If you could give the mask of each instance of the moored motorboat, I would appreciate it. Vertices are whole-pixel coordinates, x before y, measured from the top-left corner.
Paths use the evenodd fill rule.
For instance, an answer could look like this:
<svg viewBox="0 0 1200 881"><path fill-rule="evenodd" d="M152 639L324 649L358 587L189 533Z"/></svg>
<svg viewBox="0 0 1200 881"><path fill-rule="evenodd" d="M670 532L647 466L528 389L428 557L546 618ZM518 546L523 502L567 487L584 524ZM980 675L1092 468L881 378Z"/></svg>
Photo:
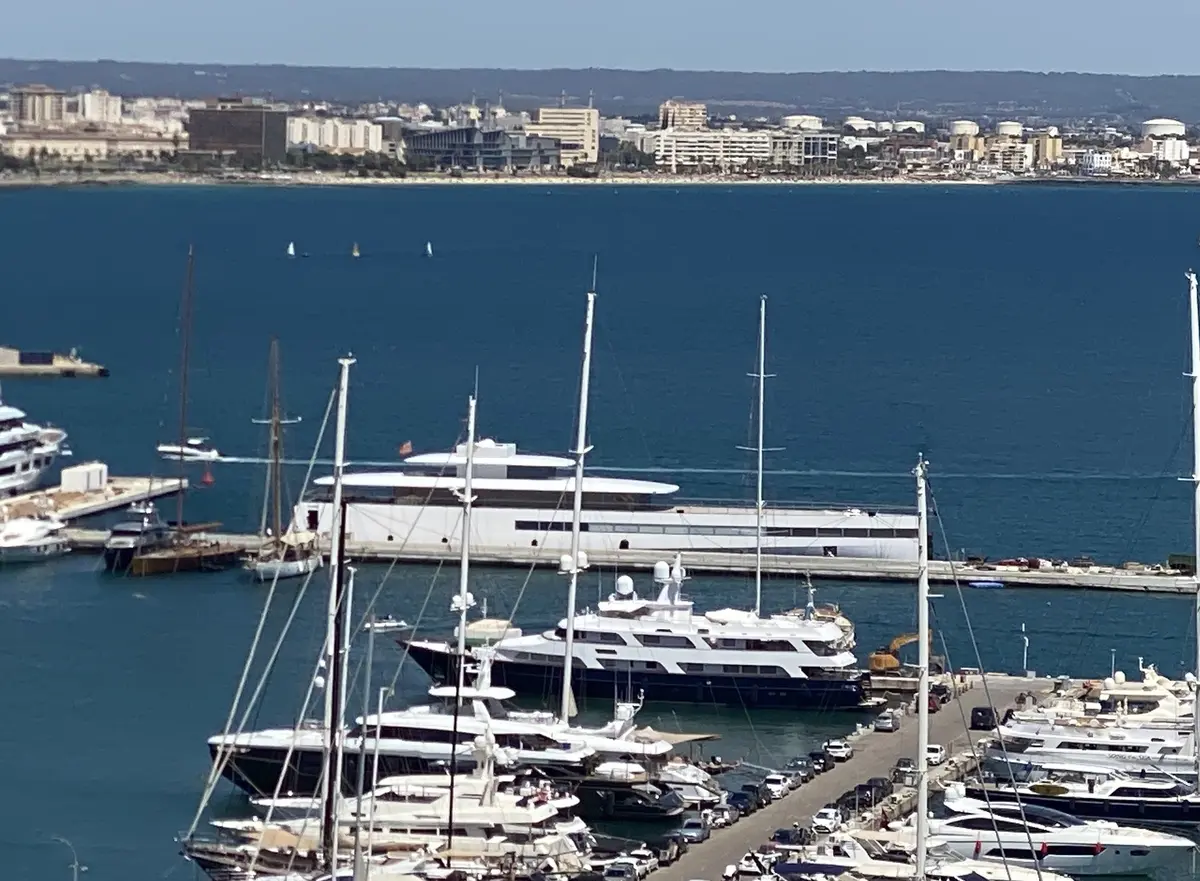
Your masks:
<svg viewBox="0 0 1200 881"><path fill-rule="evenodd" d="M61 556L69 551L69 544L62 532L66 525L55 519L35 517L19 517L0 522L0 564L38 562Z"/></svg>

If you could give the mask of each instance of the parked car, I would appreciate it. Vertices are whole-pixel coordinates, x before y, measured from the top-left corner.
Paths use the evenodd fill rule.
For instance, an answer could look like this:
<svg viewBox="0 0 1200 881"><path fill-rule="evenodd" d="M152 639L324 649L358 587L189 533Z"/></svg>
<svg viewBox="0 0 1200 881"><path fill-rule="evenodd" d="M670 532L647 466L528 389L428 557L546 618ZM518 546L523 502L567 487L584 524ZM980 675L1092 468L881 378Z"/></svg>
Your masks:
<svg viewBox="0 0 1200 881"><path fill-rule="evenodd" d="M906 771L911 771L916 769L916 764L914 759L907 757L902 757L896 760L894 767L895 770Z"/></svg>
<svg viewBox="0 0 1200 881"><path fill-rule="evenodd" d="M856 785L853 794L857 808L870 807L874 807L886 796L876 787L868 783Z"/></svg>
<svg viewBox="0 0 1200 881"><path fill-rule="evenodd" d="M726 804L716 806L706 811L707 818L711 829L722 828L732 825L740 818L740 813L737 807L727 802Z"/></svg>
<svg viewBox="0 0 1200 881"><path fill-rule="evenodd" d="M930 766L935 766L940 765L946 761L948 757L947 750L943 745L929 744L926 749L927 761Z"/></svg>
<svg viewBox="0 0 1200 881"><path fill-rule="evenodd" d="M738 791L729 794L727 798L727 803L738 810L739 816L745 816L754 813L760 806L757 797L745 792Z"/></svg>
<svg viewBox="0 0 1200 881"><path fill-rule="evenodd" d="M823 749L810 752L809 757L814 773L819 774L824 773L834 764Z"/></svg>
<svg viewBox="0 0 1200 881"><path fill-rule="evenodd" d="M994 707L988 706L977 706L972 709L970 719L970 728L973 730L992 730L996 728L998 715Z"/></svg>
<svg viewBox="0 0 1200 881"><path fill-rule="evenodd" d="M825 746L826 752L830 754L836 762L843 762L849 760L853 755L853 749L847 741L839 738L829 741Z"/></svg>
<svg viewBox="0 0 1200 881"><path fill-rule="evenodd" d="M685 819L680 829L680 833L683 838L692 843L699 843L707 840L711 834L711 826L708 820L701 817L694 817Z"/></svg>
<svg viewBox="0 0 1200 881"><path fill-rule="evenodd" d="M758 807L765 807L772 801L772 795L762 780L754 783L747 783L743 784L740 791L748 795L756 800Z"/></svg>
<svg viewBox="0 0 1200 881"><path fill-rule="evenodd" d="M770 841L777 846L790 847L806 846L812 842L813 834L811 830L797 824L791 828L783 828L775 830Z"/></svg>
<svg viewBox="0 0 1200 881"><path fill-rule="evenodd" d="M899 728L898 721L893 713L889 711L881 714L874 720L873 727L875 731L882 732L896 732Z"/></svg>
<svg viewBox="0 0 1200 881"><path fill-rule="evenodd" d="M608 865L603 874L603 878L607 881L637 881L640 877L637 870L637 866L635 861L625 858L619 858Z"/></svg>
<svg viewBox="0 0 1200 881"><path fill-rule="evenodd" d="M842 816L840 811L835 807L826 806L816 812L810 822L810 828L816 833L832 833L842 824Z"/></svg>
<svg viewBox="0 0 1200 881"><path fill-rule="evenodd" d="M930 694L936 696L941 704L948 703L952 696L952 691L950 687L943 683L934 683L930 685Z"/></svg>
<svg viewBox="0 0 1200 881"><path fill-rule="evenodd" d="M772 800L777 800L782 798L787 795L791 788L786 777L780 774L770 774L765 777L762 784L767 790Z"/></svg>
<svg viewBox="0 0 1200 881"><path fill-rule="evenodd" d="M866 781L867 785L874 787L881 795L882 797L886 797L892 795L894 791L893 783L890 779L883 777L873 777Z"/></svg>
<svg viewBox="0 0 1200 881"><path fill-rule="evenodd" d="M808 756L794 758L788 761L784 767L784 771L800 778L802 783L808 782L814 778L816 773L813 767L812 761Z"/></svg>
<svg viewBox="0 0 1200 881"><path fill-rule="evenodd" d="M628 852L628 858L635 860L638 866L639 873L639 877L645 877L658 868L660 863L657 855L650 848L642 847Z"/></svg>

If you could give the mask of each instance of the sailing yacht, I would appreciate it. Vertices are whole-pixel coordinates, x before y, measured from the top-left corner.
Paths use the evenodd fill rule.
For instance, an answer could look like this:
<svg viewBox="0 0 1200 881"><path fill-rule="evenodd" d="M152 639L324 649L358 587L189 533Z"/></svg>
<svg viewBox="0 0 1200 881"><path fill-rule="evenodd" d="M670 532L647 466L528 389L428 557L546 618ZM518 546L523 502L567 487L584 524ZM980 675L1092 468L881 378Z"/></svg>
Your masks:
<svg viewBox="0 0 1200 881"><path fill-rule="evenodd" d="M1122 826L1106 821L1085 821L1060 811L1033 804L993 803L966 797L962 784L948 784L940 818L929 820L928 831L959 856L1046 869L1075 876L1126 875L1150 875L1177 862L1194 850L1196 844L1186 837ZM891 825L893 829L915 829L915 816Z"/></svg>
<svg viewBox="0 0 1200 881"><path fill-rule="evenodd" d="M283 426L297 423L299 419L283 419L280 400L278 340L272 337L270 349L271 416L266 422L270 427L269 489L264 505L260 534L264 536L264 544L248 564L259 582L308 575L321 566L322 558L317 546L318 536L311 532L283 531ZM272 530L267 533L266 524L268 507L272 514Z"/></svg>
<svg viewBox="0 0 1200 881"><path fill-rule="evenodd" d="M561 558L560 572L572 574L566 618L555 630L528 636L517 632L494 643L496 682L530 694L569 690L564 671L571 669L569 688L588 697L604 697L621 685L640 691L650 700L760 707L811 708L857 707L863 700L863 680L853 651L853 629L845 630L837 622L812 616L781 615L765 618L760 616L764 525L763 470L766 299L760 301L758 352L758 477L753 534L756 563L754 610L727 609L698 615L681 591L686 574L679 554L672 566L661 560L654 568L654 579L659 588L657 599L639 598L628 575L617 578L616 591L594 611L575 612L573 587L579 571L587 568L586 554L581 551L584 483L581 452L576 460L575 501L570 552ZM424 640L403 641L411 658L436 678L448 674L455 654L447 643ZM589 299L584 377L586 381L591 345L591 303ZM586 417L586 384L581 401L581 425ZM585 437L579 437L578 450L585 451Z"/></svg>
<svg viewBox="0 0 1200 881"><path fill-rule="evenodd" d="M27 491L35 487L46 470L51 466L58 455L65 454L64 447L67 435L62 429L25 422L26 412L0 401L0 499Z"/></svg>
<svg viewBox="0 0 1200 881"><path fill-rule="evenodd" d="M289 242L287 246L286 253L289 258L293 258L296 256L296 252L294 242Z"/></svg>

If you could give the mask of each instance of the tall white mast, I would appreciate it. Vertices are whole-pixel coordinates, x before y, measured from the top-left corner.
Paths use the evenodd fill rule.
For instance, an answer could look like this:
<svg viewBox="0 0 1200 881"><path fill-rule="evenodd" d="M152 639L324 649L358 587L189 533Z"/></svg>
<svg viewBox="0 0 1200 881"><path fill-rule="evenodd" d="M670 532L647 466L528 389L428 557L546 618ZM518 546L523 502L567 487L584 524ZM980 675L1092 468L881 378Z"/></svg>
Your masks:
<svg viewBox="0 0 1200 881"><path fill-rule="evenodd" d="M574 452L576 460L574 482L572 528L569 560L563 560L559 570L569 574L566 621L564 665L559 717L564 725L569 722L572 688L571 682L573 667L573 632L576 609L576 598L579 572L587 565L579 553L585 455L591 449L586 443L595 295L595 276L593 276L593 290L588 292L587 301L576 443Z"/></svg>
<svg viewBox="0 0 1200 881"><path fill-rule="evenodd" d="M756 493L756 547L755 570L755 597L754 612L757 617L761 611L762 573L762 538L764 501L763 490L765 373L765 325L766 295L760 296L760 311L758 353L757 458Z"/></svg>
<svg viewBox="0 0 1200 881"><path fill-rule="evenodd" d="M459 695L463 687L466 663L466 645L467 611L473 603L468 589L469 575L470 535L471 516L473 501L473 477L475 450L476 410L476 397L470 396L468 402L467 440L463 490L461 497L463 505L460 557L460 570L459 591L454 605L459 613L459 622L457 640L458 665L457 686ZM456 693L456 717L458 712L457 705L458 697Z"/></svg>
<svg viewBox="0 0 1200 881"><path fill-rule="evenodd" d="M1195 623L1200 626L1200 309L1197 292L1197 276L1190 270L1187 274L1189 282L1189 305L1191 360L1191 373L1193 392L1192 418L1193 424L1193 470L1192 479L1194 490L1193 532L1193 551L1195 555L1193 579L1195 583ZM1193 752L1196 757L1196 767L1200 773L1200 631L1196 631L1197 647L1196 681L1194 689L1194 705Z"/></svg>
<svg viewBox="0 0 1200 881"><path fill-rule="evenodd" d="M918 580L917 584L918 640L919 646L918 669L919 684L917 696L918 712L917 776L918 784L915 879L924 879L927 859L927 830L929 793L928 770L929 720L929 677L930 655L929 621L928 534L926 485L927 463L920 453L916 468L918 519Z"/></svg>
<svg viewBox="0 0 1200 881"><path fill-rule="evenodd" d="M344 584L341 563L343 557L342 536L344 532L343 489L349 369L356 361L351 357L339 358L340 374L337 408L334 461L330 561L330 585L325 643L324 669L331 683L324 689L325 707L325 741L324 745L326 773L322 775L323 808L326 814L322 827L322 843L327 855L329 870L334 872L337 862L337 841L336 828L337 802L341 782L342 702L341 691L342 649L343 634L339 625L339 614L344 614L340 607Z"/></svg>
<svg viewBox="0 0 1200 881"><path fill-rule="evenodd" d="M753 450L757 455L756 478L756 491L755 596L754 613L757 617L761 613L762 571L763 519L765 506L764 493L764 439L765 379L770 377L765 372L765 361L766 295L761 295L760 302L757 373L751 374L756 380L758 389L757 402L757 443L755 447L738 447L743 450Z"/></svg>

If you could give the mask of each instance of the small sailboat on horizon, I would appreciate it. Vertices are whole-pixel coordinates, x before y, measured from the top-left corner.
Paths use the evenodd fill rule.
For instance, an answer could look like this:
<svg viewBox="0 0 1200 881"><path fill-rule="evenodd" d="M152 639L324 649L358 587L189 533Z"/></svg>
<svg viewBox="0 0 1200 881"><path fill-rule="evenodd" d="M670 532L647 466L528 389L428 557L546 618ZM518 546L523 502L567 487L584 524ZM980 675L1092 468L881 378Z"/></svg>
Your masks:
<svg viewBox="0 0 1200 881"><path fill-rule="evenodd" d="M287 246L286 253L289 258L295 258L296 254L294 243L290 241Z"/></svg>
<svg viewBox="0 0 1200 881"><path fill-rule="evenodd" d="M432 246L430 241L426 241L425 250L427 257L433 257L433 251Z"/></svg>
<svg viewBox="0 0 1200 881"><path fill-rule="evenodd" d="M355 242L352 247L351 257L355 258L360 257L360 251L357 242Z"/></svg>

